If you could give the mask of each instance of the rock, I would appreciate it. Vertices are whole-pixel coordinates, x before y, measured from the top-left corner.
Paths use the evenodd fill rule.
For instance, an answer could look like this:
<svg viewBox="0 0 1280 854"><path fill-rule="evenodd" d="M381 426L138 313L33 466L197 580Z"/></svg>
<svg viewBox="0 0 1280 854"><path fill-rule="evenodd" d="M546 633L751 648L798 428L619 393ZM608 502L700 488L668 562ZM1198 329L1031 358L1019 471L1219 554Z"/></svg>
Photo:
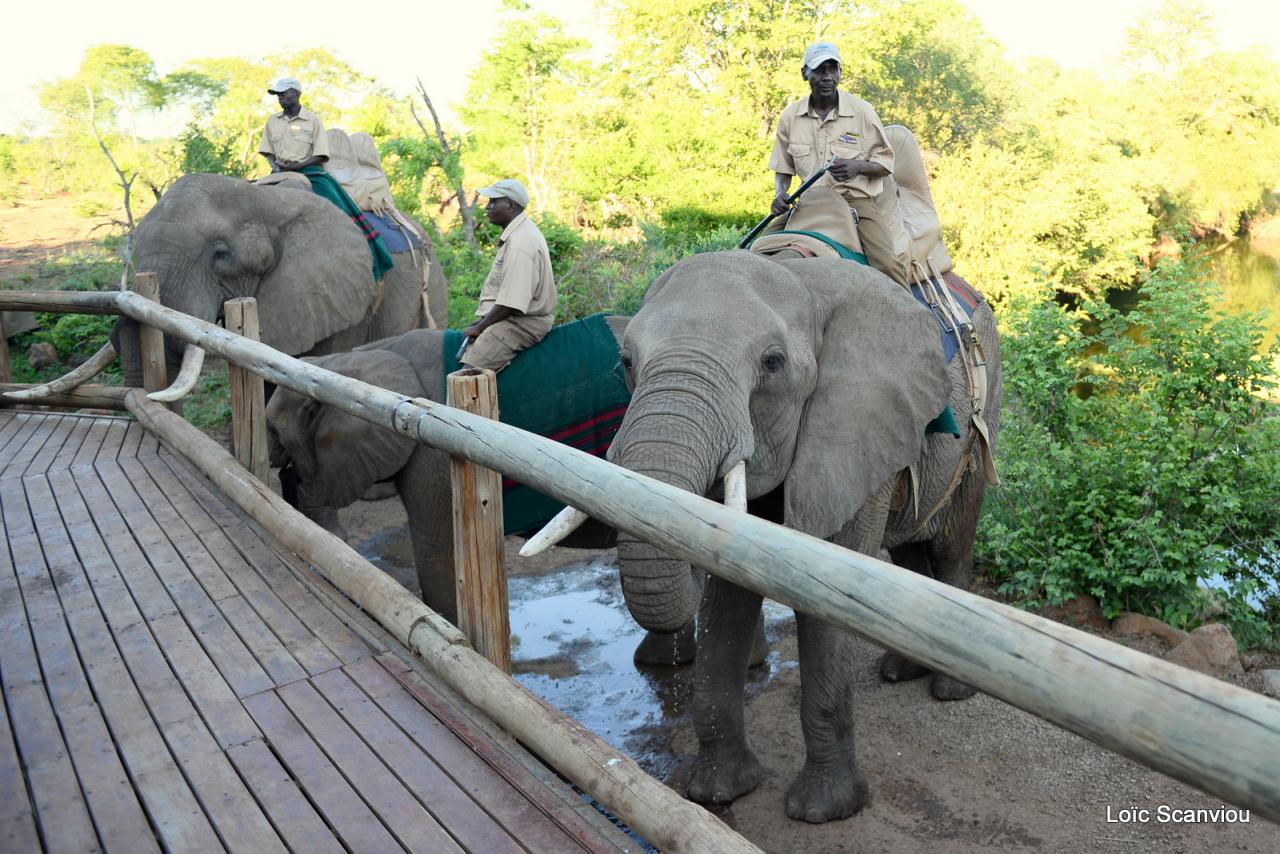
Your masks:
<svg viewBox="0 0 1280 854"><path fill-rule="evenodd" d="M1108 628L1108 623L1097 600L1091 595L1085 594L1058 606L1053 606L1043 611L1043 616L1052 620L1079 628L1088 628L1101 631Z"/></svg>
<svg viewBox="0 0 1280 854"><path fill-rule="evenodd" d="M1240 675L1244 673L1239 658L1238 646L1227 628L1221 624L1211 622L1190 633L1186 639L1167 653L1164 660L1219 678L1229 675Z"/></svg>
<svg viewBox="0 0 1280 854"><path fill-rule="evenodd" d="M46 342L38 342L28 347L27 360L31 367L36 370L43 370L59 364L60 360L56 349L53 345Z"/></svg>
<svg viewBox="0 0 1280 854"><path fill-rule="evenodd" d="M1280 670L1274 669L1263 670L1263 692L1272 697L1280 698Z"/></svg>
<svg viewBox="0 0 1280 854"><path fill-rule="evenodd" d="M1112 630L1118 635L1128 637L1147 635L1161 640L1172 646L1176 646L1188 638L1188 632L1173 627L1155 618L1131 612L1126 612L1119 615L1112 623Z"/></svg>

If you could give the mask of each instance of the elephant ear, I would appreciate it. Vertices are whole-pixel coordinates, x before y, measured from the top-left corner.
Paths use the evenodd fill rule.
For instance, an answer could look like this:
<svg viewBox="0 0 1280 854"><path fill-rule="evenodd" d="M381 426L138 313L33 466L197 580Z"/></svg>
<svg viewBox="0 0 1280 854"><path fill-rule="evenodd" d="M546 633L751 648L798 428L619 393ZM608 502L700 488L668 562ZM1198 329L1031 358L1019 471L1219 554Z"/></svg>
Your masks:
<svg viewBox="0 0 1280 854"><path fill-rule="evenodd" d="M888 479L923 455L925 426L947 407L951 383L940 344L937 321L906 290L875 270L833 258L782 262L809 284L818 307L816 353L819 379L801 420L793 463L785 483L786 525L825 539L835 534Z"/></svg>
<svg viewBox="0 0 1280 854"><path fill-rule="evenodd" d="M278 229L276 265L263 276L256 294L262 342L290 354L305 353L333 334L365 321L378 290L373 278L371 256L366 239L351 218L326 199L310 193L283 192L278 188L250 187L262 216Z"/></svg>
<svg viewBox="0 0 1280 854"><path fill-rule="evenodd" d="M310 422L316 472L304 474L312 494L326 506L344 507L358 499L375 483L392 477L406 464L417 444L412 440L330 406L321 406ZM400 355L380 350L341 353L312 360L319 366L356 379L413 397L423 396L423 390L413 367Z"/></svg>

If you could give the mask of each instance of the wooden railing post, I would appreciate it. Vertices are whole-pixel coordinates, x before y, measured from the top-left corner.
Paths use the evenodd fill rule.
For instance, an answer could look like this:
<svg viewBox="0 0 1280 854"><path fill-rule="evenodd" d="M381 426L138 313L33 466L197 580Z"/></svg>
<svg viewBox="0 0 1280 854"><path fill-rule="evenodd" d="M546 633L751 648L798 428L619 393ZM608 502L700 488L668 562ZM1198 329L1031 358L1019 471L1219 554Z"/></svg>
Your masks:
<svg viewBox="0 0 1280 854"><path fill-rule="evenodd" d="M0 311L0 383L8 383L12 382L10 358L7 336L7 316L8 312Z"/></svg>
<svg viewBox="0 0 1280 854"><path fill-rule="evenodd" d="M232 433L233 451L238 461L255 477L265 482L269 473L265 416L265 399L264 382L261 377L232 363L228 364L232 414ZM228 300L224 303L225 329L256 342L260 337L260 328L255 298L247 297Z"/></svg>
<svg viewBox="0 0 1280 854"><path fill-rule="evenodd" d="M168 386L163 333L160 329L146 324L139 324L139 341L143 372L144 389L149 392L163 390ZM160 304L159 284L158 277L153 273L142 272L135 275L133 279L133 290L139 295Z"/></svg>
<svg viewBox="0 0 1280 854"><path fill-rule="evenodd" d="M454 556L459 626L478 652L506 673L511 674L509 611L503 545L502 477L500 473L457 457L451 457L451 473L453 508ZM496 379L493 371L467 368L448 375L447 403L451 406L495 420L498 416Z"/></svg>

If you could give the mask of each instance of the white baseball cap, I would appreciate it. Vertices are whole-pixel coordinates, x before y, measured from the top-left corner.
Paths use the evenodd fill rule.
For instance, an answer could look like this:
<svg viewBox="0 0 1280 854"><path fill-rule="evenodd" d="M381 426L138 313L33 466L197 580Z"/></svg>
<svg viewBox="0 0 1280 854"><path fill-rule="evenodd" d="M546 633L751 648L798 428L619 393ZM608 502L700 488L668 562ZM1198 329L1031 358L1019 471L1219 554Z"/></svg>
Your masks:
<svg viewBox="0 0 1280 854"><path fill-rule="evenodd" d="M271 84L267 90L268 94L276 95L289 89L294 89L301 93L302 89L299 79L288 76L283 76L278 78Z"/></svg>
<svg viewBox="0 0 1280 854"><path fill-rule="evenodd" d="M515 179L502 179L489 186L478 190L479 195L489 198L509 198L522 208L528 207L529 201L529 193L522 183Z"/></svg>
<svg viewBox="0 0 1280 854"><path fill-rule="evenodd" d="M803 61L804 66L811 70L817 69L824 61L833 60L839 65L841 64L838 48L830 42L817 42L807 47L804 54Z"/></svg>

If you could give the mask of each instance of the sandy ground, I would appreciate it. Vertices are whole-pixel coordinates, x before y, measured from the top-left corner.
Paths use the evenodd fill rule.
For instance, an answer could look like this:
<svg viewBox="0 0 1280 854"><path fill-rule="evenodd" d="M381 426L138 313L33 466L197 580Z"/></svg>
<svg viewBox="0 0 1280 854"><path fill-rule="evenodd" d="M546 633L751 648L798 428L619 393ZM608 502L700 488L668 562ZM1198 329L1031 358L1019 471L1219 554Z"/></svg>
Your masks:
<svg viewBox="0 0 1280 854"><path fill-rule="evenodd" d="M767 852L962 852L1000 850L1135 852L1280 851L1280 828L1255 815L1248 822L1187 824L1156 821L1159 809L1221 808L1219 801L984 694L960 703L939 703L929 698L926 681L892 685L881 683L875 669L881 650L866 642L858 643L855 706L859 761L872 786L871 805L849 820L814 827L785 817L784 793L803 762L794 620L786 609L774 605L767 621L772 653L764 666L753 671L748 687L747 727L765 774L761 787L716 814ZM519 540L507 539L517 679L637 758L640 764L678 789L697 746L688 717L687 670L660 667L638 674L628 657L640 633L624 612L612 553L555 549L530 562L515 555ZM396 499L358 503L340 514L354 546L413 587L404 513ZM1115 820L1129 808L1150 809L1150 822L1126 823ZM1260 675L1250 672L1240 683L1256 689ZM1157 654L1165 650L1152 639L1144 650Z"/></svg>

